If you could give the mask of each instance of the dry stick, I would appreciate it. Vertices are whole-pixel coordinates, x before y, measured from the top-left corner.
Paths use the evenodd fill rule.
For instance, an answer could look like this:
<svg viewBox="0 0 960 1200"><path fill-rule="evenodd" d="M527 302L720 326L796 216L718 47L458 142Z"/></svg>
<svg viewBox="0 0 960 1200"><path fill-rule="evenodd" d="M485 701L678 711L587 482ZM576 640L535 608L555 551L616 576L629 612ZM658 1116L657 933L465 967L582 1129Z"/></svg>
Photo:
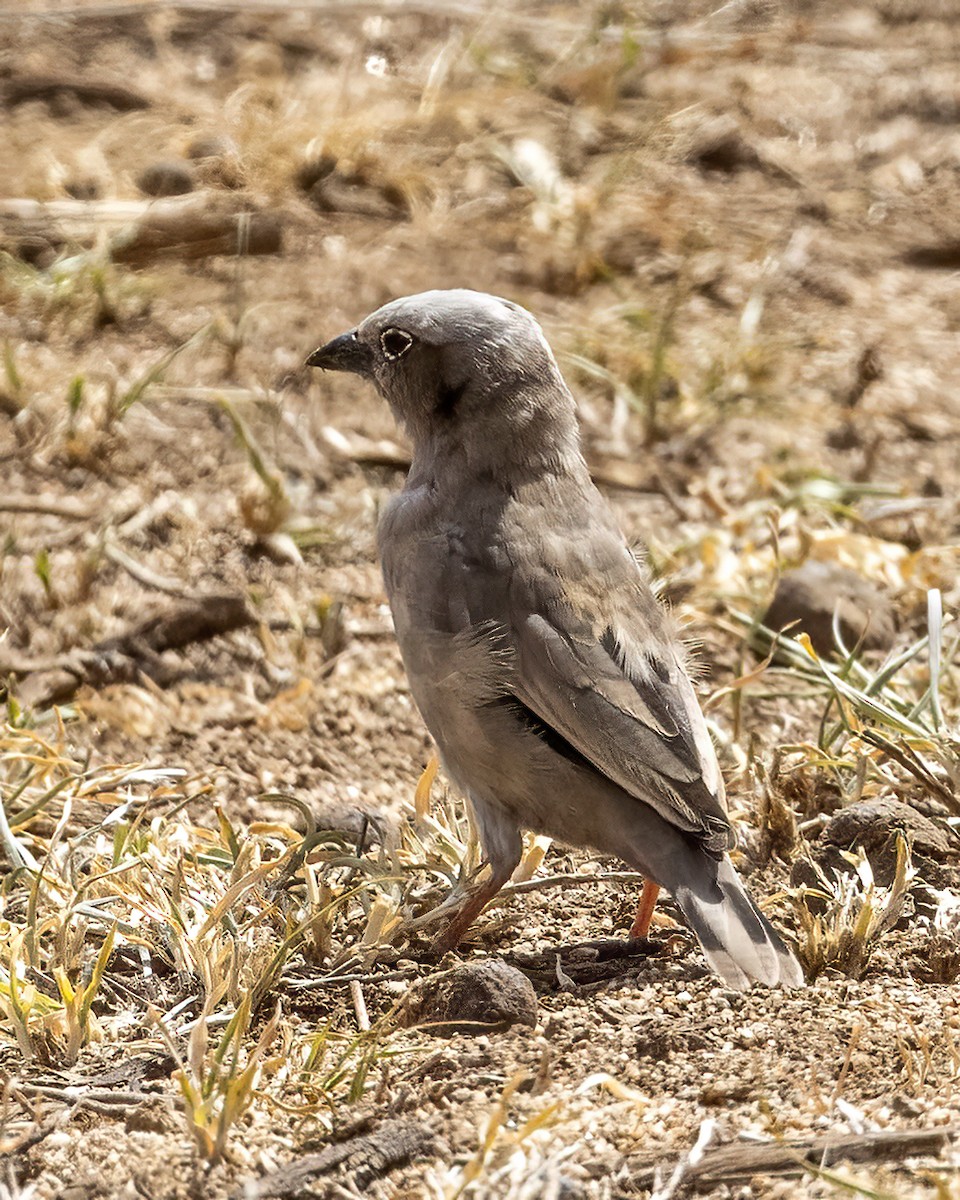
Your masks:
<svg viewBox="0 0 960 1200"><path fill-rule="evenodd" d="M681 501L658 467L649 468L629 461L616 459L591 459L588 463L592 479L599 485L614 487L624 490L648 492L663 495L672 508L682 517L688 517ZM335 453L360 466L393 468L399 470L408 470L411 464L411 454L408 448L387 439L377 440L355 435L348 438L338 429L328 426L322 431L325 442Z"/></svg>
<svg viewBox="0 0 960 1200"><path fill-rule="evenodd" d="M171 608L115 637L106 639L87 649L75 649L53 660L25 660L23 656L0 653L0 673L26 677L17 694L20 701L30 707L41 707L66 700L84 683L103 684L136 678L141 673L151 675L160 669L159 657L162 653L256 624L256 618L242 595L221 594L193 598Z"/></svg>
<svg viewBox="0 0 960 1200"><path fill-rule="evenodd" d="M55 516L72 520L93 520L98 514L94 511L72 500L29 496L8 495L0 498L0 512L6 512Z"/></svg>
<svg viewBox="0 0 960 1200"><path fill-rule="evenodd" d="M404 969L387 972L369 972L361 974L348 974L300 979L283 978L282 982L283 988L287 991L303 990L341 984L381 983L398 980L408 981L417 975L416 969Z"/></svg>
<svg viewBox="0 0 960 1200"><path fill-rule="evenodd" d="M363 1195L369 1185L392 1169L409 1162L419 1162L436 1152L434 1131L427 1123L413 1119L393 1119L382 1122L370 1131L328 1146L319 1153L303 1156L258 1179L250 1178L243 1180L240 1188L232 1194L234 1200L257 1200L262 1197L280 1197L305 1195L312 1181L335 1171L347 1171L351 1181Z"/></svg>
<svg viewBox="0 0 960 1200"><path fill-rule="evenodd" d="M25 1132L19 1141L12 1143L6 1143L2 1148L3 1158L9 1158L15 1155L23 1155L29 1150L40 1143L60 1128L63 1122L63 1113L61 1109L52 1117L41 1124L37 1123L32 1130Z"/></svg>
<svg viewBox="0 0 960 1200"><path fill-rule="evenodd" d="M929 788L951 813L960 815L960 802L947 787L934 776L912 748L905 742L898 745L867 727L860 730L859 736L865 741L881 750L897 762Z"/></svg>
<svg viewBox="0 0 960 1200"><path fill-rule="evenodd" d="M349 988L359 1030L367 1033L371 1027L368 1013L360 981L355 979L350 981Z"/></svg>
<svg viewBox="0 0 960 1200"><path fill-rule="evenodd" d="M105 106L120 112L138 111L150 107L150 101L145 96L122 85L111 82L64 75L18 74L9 79L0 91L0 99L6 107L11 108L28 101L51 99L67 93L73 94L81 103L93 106Z"/></svg>
<svg viewBox="0 0 960 1200"><path fill-rule="evenodd" d="M121 521L115 518L111 522L117 535L124 539L139 533L176 510L183 510L183 498L171 488L158 495L147 504L141 504L127 517ZM161 390L158 385L154 385L154 394L159 394Z"/></svg>
<svg viewBox="0 0 960 1200"><path fill-rule="evenodd" d="M82 1100L114 1105L139 1105L148 1099L159 1096L163 1098L161 1093L149 1093L141 1091L121 1091L91 1088L75 1085L58 1086L29 1084L21 1081L16 1084L17 1090L28 1096L37 1096L73 1104Z"/></svg>
<svg viewBox="0 0 960 1200"><path fill-rule="evenodd" d="M287 15L290 11L290 0L174 0L161 6L173 12L209 12L224 16L242 15L250 13ZM54 19L58 21L68 18L91 19L108 16L113 18L143 15L147 11L142 3L127 3L121 2L85 7L45 9L26 13L18 9L0 9L0 20ZM447 0L409 0L394 8L397 15L437 16L476 20L489 17L490 11L486 6ZM299 0L298 9L337 17L373 15L380 16L383 12L382 0ZM544 18L504 9L497 14L498 20L515 27L542 27ZM551 30L572 35L581 31L581 26L568 22L551 21Z"/></svg>
<svg viewBox="0 0 960 1200"><path fill-rule="evenodd" d="M109 257L115 262L139 265L164 257L195 259L213 255L270 255L281 249L283 220L279 211L259 211L254 200L240 192L225 196L209 192L193 192L184 196L145 201L60 201L40 202L23 198L0 200L0 233L6 231L15 237L26 232L64 241L67 235L82 244L94 243L103 228L114 230L108 244Z"/></svg>
<svg viewBox="0 0 960 1200"><path fill-rule="evenodd" d="M558 874L515 884L506 884L495 899L507 899L515 895L558 887L562 888L589 885L599 882L616 883L642 883L645 878L641 873L625 871L626 872L606 872L595 875L582 873Z"/></svg>
<svg viewBox="0 0 960 1200"><path fill-rule="evenodd" d="M109 200L91 201L67 199L43 201L30 198L15 198L0 198L0 219L11 219L27 221L49 220L54 221L79 222L85 227L98 228L105 224L122 225L146 215L153 205L183 206L184 198L170 198L163 201L137 200ZM191 193L186 199L196 204L195 193Z"/></svg>
<svg viewBox="0 0 960 1200"><path fill-rule="evenodd" d="M134 265L144 264L160 257L195 259L209 256L237 254L241 244L243 255L269 255L279 252L282 244L282 222L279 214L274 212L226 211L204 211L199 209L173 214L151 213L130 229L117 235L111 241L109 250L112 261Z"/></svg>
<svg viewBox="0 0 960 1200"><path fill-rule="evenodd" d="M813 1139L753 1144L732 1144L707 1151L697 1164L688 1163L684 1183L704 1191L748 1179L757 1174L800 1175L808 1168L818 1169L843 1160L858 1162L937 1154L960 1133L960 1125L935 1128L872 1132L860 1135L829 1135ZM651 1186L658 1168L652 1164L637 1171L629 1181L633 1187Z"/></svg>
<svg viewBox="0 0 960 1200"><path fill-rule="evenodd" d="M172 577L160 575L136 560L115 544L109 542L104 545L104 555L112 562L127 572L133 579L147 587L197 603L202 603L204 598L184 587L182 581Z"/></svg>
<svg viewBox="0 0 960 1200"><path fill-rule="evenodd" d="M65 662L70 655L59 654L42 657L25 654L13 649L0 649L0 676L11 675L22 678L38 672L45 672L65 669Z"/></svg>

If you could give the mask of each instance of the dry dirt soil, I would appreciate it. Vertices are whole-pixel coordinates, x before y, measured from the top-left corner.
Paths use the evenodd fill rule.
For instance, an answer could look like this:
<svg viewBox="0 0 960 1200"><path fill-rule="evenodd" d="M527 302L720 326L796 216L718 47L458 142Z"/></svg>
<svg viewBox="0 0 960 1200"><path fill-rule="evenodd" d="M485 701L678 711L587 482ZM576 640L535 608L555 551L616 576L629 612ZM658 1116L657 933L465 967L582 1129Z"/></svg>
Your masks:
<svg viewBox="0 0 960 1200"><path fill-rule="evenodd" d="M390 298L430 288L467 286L512 297L538 315L578 398L589 464L700 650L700 680L741 830L740 870L811 964L816 936L791 883L833 814L853 801L899 800L935 823L934 842L865 965L813 965L804 991L731 993L707 973L694 944L666 924L647 953L625 948L637 883L597 878L623 866L553 846L538 877L580 875L511 896L484 917L455 961L500 958L526 973L536 989L536 1026L473 1033L394 1030L388 1015L411 983L440 969L420 943L366 954L363 980L295 990L289 982L326 969L295 954L258 1000L245 1056L265 1029L275 1039L217 1162L190 1133L169 1053L210 1055L189 1036L206 996L197 975L138 992L136 954L92 1006L100 1027L75 1053L18 1029L7 983L1 1025L3 1196L667 1197L672 1196L959 1196L949 1129L960 1124L960 1009L946 945L956 879L958 677L943 668L939 741L858 738L857 703L847 708L849 729L824 740L828 684L785 663L762 672L748 633L785 569L813 559L846 566L877 587L889 609L883 646L859 656L870 670L926 633L928 589L941 589L948 649L956 627L960 469L960 19L952 0L589 3L43 4L22 0L0 9L0 343L0 657L14 725L55 742L78 774L114 763L185 769L202 798L158 810L157 839L177 828L292 840L308 819L275 795L293 796L314 820L376 854L411 801L431 748L405 684L375 558L376 510L401 481L407 450L382 403L357 380L305 371L304 355ZM282 1072L316 1029L348 1040L363 1021L360 990L374 1028L367 1068L351 1080ZM78 801L59 829L16 822L27 847L80 838L94 818ZM88 983L106 931L77 912L69 960ZM31 920L21 872L7 871L4 945ZM922 653L891 684L906 707L923 700L928 658ZM804 1141L773 1168L735 1157L750 1142ZM697 1139L734 1156L705 1174L683 1159ZM890 898L852 875L848 914ZM52 942L29 977L58 1006L53 974ZM855 1141L862 1161L833 1167L829 1148ZM147 1017L149 1003L168 1013L172 1050ZM310 1154L302 1178L270 1174ZM265 1024L281 1000L282 1034Z"/></svg>

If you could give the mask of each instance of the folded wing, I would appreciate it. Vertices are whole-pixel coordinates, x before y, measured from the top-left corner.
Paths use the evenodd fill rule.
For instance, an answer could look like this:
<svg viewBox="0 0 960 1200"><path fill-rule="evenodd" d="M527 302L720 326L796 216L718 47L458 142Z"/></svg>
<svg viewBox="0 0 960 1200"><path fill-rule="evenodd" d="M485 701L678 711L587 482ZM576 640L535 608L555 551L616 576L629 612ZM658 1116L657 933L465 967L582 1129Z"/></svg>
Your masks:
<svg viewBox="0 0 960 1200"><path fill-rule="evenodd" d="M631 795L656 809L669 822L701 839L706 849L719 856L736 842L725 810L723 785L716 758L693 688L668 640L657 637L641 640L627 629L596 629L567 606L558 613L541 610L514 614L512 633L516 655L516 688L519 699L574 746L592 765Z"/></svg>

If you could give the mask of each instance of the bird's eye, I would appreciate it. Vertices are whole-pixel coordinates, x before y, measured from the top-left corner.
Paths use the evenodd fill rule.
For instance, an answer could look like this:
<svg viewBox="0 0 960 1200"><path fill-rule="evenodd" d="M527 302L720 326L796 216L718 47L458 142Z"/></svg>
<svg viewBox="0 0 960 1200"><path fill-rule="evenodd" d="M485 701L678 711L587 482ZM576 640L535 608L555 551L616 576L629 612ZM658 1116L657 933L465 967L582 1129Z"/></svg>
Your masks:
<svg viewBox="0 0 960 1200"><path fill-rule="evenodd" d="M395 361L401 358L411 347L414 341L413 336L398 328L392 327L383 331L380 337L381 346L386 360Z"/></svg>

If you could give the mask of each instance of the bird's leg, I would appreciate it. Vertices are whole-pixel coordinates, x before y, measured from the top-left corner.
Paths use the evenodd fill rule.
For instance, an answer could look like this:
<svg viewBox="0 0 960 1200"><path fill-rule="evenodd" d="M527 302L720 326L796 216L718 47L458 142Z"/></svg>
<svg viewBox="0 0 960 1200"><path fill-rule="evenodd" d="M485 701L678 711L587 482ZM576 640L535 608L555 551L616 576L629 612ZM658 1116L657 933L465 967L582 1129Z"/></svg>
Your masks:
<svg viewBox="0 0 960 1200"><path fill-rule="evenodd" d="M454 891L466 891L464 896L449 907L450 915L433 942L433 949L441 955L457 946L471 925L489 901L493 899L511 877L521 858L523 846L519 828L504 810L477 797L468 796L469 808L475 822L476 833L485 852L485 860L471 876L465 888L459 883Z"/></svg>
<svg viewBox="0 0 960 1200"><path fill-rule="evenodd" d="M435 953L442 955L456 948L470 927L485 907L498 893L510 877L516 864L513 861L500 865L500 869L491 869L484 879L470 884L465 899L453 912L448 921L433 941L432 948Z"/></svg>
<svg viewBox="0 0 960 1200"><path fill-rule="evenodd" d="M630 931L630 938L647 938L657 899L660 889L659 885L649 880L645 880L642 891L637 913Z"/></svg>

